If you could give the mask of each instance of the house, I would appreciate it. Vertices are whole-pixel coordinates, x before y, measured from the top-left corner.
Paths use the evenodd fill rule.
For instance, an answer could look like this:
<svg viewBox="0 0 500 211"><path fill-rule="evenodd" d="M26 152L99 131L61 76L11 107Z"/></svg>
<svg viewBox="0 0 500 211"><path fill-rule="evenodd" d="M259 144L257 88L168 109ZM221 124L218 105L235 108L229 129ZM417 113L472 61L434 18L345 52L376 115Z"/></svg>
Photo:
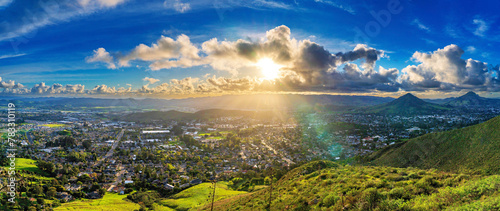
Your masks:
<svg viewBox="0 0 500 211"><path fill-rule="evenodd" d="M59 192L56 194L56 198L60 199L61 200L65 200L63 201L68 202L72 200L73 200L73 196L69 194L66 192Z"/></svg>
<svg viewBox="0 0 500 211"><path fill-rule="evenodd" d="M174 186L167 183L164 185L165 189L170 190L174 189Z"/></svg>
<svg viewBox="0 0 500 211"><path fill-rule="evenodd" d="M186 188L190 186L190 183L186 183L179 186L182 190L183 189Z"/></svg>
<svg viewBox="0 0 500 211"><path fill-rule="evenodd" d="M101 198L101 195L96 191L89 193L86 195L88 199L97 199Z"/></svg>
<svg viewBox="0 0 500 211"><path fill-rule="evenodd" d="M373 138L371 137L367 137L365 138L361 139L364 141L373 141Z"/></svg>
<svg viewBox="0 0 500 211"><path fill-rule="evenodd" d="M202 180L198 179L193 179L195 180L191 180L190 183L191 185L195 185L203 183L202 182Z"/></svg>

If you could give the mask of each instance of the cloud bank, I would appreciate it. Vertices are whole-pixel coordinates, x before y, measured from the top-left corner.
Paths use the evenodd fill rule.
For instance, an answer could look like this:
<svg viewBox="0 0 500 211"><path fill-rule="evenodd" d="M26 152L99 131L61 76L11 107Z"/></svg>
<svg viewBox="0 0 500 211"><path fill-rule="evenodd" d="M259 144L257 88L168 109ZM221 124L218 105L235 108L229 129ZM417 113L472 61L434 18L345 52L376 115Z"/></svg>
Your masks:
<svg viewBox="0 0 500 211"><path fill-rule="evenodd" d="M264 37L255 40L249 39L239 39L234 41L210 39L201 43L192 43L189 37L183 34L175 38L162 36L152 44L140 44L126 53L110 53L103 47L97 49L84 60L91 63L95 62L104 64L111 69L127 67L138 61L149 63L150 71L167 71L172 68L183 68L201 66L210 66L215 70L231 72L233 77L213 77L176 79L154 86L160 80L147 77L142 80L148 83L137 89L101 85L85 90L83 85L67 85L55 84L51 86L41 83L28 90L12 81L1 83L5 93L13 93L16 88L18 93L45 94L71 94L130 95L134 96L155 95L161 96L265 92L290 92L355 93L413 91L459 91L463 89L479 91L499 91L499 68L471 58L463 59L464 50L453 44L431 52L416 51L411 58L414 63L399 70L395 68L386 68L376 64L378 60L387 57L385 51L362 44L355 45L352 50L344 52L331 52L323 46L308 39L300 40L293 38L290 28L283 25L267 31ZM270 60L279 68L277 76L269 79L257 76L240 76L243 70L260 72L258 65L262 59Z"/></svg>

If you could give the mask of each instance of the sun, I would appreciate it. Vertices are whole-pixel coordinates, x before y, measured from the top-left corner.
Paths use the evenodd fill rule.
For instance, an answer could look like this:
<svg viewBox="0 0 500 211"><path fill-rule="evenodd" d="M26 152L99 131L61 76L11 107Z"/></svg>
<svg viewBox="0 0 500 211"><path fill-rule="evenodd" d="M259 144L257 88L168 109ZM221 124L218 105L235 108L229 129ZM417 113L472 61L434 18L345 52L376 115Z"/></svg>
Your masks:
<svg viewBox="0 0 500 211"><path fill-rule="evenodd" d="M268 58L261 58L256 64L261 70L263 77L263 79L271 80L275 79L279 77L280 69L282 66L283 65L276 64L272 59Z"/></svg>

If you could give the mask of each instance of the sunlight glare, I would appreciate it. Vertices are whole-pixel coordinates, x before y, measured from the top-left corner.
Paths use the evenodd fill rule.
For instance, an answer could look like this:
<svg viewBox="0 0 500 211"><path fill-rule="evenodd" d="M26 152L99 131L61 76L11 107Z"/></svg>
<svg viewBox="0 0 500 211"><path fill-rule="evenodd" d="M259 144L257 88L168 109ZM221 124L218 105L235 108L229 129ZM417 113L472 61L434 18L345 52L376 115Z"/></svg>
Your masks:
<svg viewBox="0 0 500 211"><path fill-rule="evenodd" d="M282 65L276 64L272 59L268 58L261 58L256 64L261 70L263 77L263 79L271 80L275 79L279 77L280 67L281 69Z"/></svg>

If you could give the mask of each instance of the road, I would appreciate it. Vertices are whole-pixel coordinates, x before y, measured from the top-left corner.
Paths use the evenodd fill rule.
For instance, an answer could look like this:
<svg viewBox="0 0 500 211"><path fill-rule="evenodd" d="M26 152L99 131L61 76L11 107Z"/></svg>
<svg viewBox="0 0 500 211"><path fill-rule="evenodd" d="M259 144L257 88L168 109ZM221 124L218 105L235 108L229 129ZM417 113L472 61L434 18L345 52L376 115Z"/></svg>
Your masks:
<svg viewBox="0 0 500 211"><path fill-rule="evenodd" d="M32 144L33 146L34 141L33 143L33 138L32 134L28 131L27 130L26 135L31 146Z"/></svg>
<svg viewBox="0 0 500 211"><path fill-rule="evenodd" d="M106 154L105 156L101 158L98 162L94 163L94 167L99 165L105 160L111 157L114 153L115 148L118 146L121 139L124 133L124 129L122 129L119 135L118 135L116 140L113 144L111 148Z"/></svg>
<svg viewBox="0 0 500 211"><path fill-rule="evenodd" d="M279 156L279 155L276 150L267 144L265 140L261 140L261 143L270 150L274 152L274 154ZM281 159L289 164L287 165L289 165L296 163L290 160L291 159L286 158L283 156L282 156L283 158Z"/></svg>
<svg viewBox="0 0 500 211"><path fill-rule="evenodd" d="M117 184L121 181L122 177L125 172L125 170L123 169L116 173L116 178L115 180L107 190L108 192L112 191L113 188L117 186Z"/></svg>

